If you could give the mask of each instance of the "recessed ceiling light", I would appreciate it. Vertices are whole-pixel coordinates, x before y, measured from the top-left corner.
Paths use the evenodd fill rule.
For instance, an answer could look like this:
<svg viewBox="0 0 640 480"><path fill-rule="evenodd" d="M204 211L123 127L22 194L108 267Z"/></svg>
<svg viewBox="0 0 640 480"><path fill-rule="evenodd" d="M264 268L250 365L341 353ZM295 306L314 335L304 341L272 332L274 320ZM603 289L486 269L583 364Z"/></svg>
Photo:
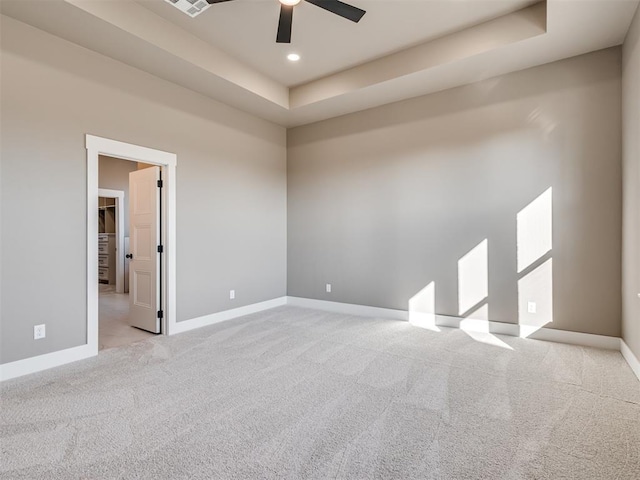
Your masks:
<svg viewBox="0 0 640 480"><path fill-rule="evenodd" d="M287 55L287 58L289 61L296 62L300 60L300 55L295 53L291 53Z"/></svg>
<svg viewBox="0 0 640 480"><path fill-rule="evenodd" d="M294 6L298 4L302 0L279 0L281 4L289 6Z"/></svg>

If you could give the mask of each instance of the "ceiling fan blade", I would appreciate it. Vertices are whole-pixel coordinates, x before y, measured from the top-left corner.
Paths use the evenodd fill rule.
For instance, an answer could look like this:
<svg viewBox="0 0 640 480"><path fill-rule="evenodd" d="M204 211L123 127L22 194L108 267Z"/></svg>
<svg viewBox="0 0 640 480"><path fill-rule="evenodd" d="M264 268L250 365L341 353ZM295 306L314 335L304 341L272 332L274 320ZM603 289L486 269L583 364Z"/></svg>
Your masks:
<svg viewBox="0 0 640 480"><path fill-rule="evenodd" d="M213 4L225 2L231 1L233 0L206 0L207 2L208 3L212 5Z"/></svg>
<svg viewBox="0 0 640 480"><path fill-rule="evenodd" d="M359 22L366 12L361 9L337 0L305 0L308 2L354 22Z"/></svg>
<svg viewBox="0 0 640 480"><path fill-rule="evenodd" d="M278 28L276 42L279 43L291 43L292 24L293 12L293 6L283 5L281 7Z"/></svg>

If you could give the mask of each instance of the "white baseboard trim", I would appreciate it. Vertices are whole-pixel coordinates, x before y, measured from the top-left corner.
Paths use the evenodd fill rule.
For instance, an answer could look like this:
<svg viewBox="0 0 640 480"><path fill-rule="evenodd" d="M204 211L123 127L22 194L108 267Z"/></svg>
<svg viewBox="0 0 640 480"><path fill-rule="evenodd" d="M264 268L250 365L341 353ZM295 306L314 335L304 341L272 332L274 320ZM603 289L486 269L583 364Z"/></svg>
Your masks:
<svg viewBox="0 0 640 480"><path fill-rule="evenodd" d="M289 305L346 314L350 314L362 316L389 318L403 320L408 320L408 313L407 311L368 306L328 301L288 296L285 301Z"/></svg>
<svg viewBox="0 0 640 480"><path fill-rule="evenodd" d="M174 324L170 330L169 335L180 333L229 320L284 305L288 305L354 315L395 319L409 321L409 311L358 305L296 297L280 297L274 299L200 317ZM0 365L0 382L92 357L98 354L97 349L88 344ZM546 328L542 328L527 337L533 339L586 346L620 351L640 381L640 362L622 339L616 337L612 337ZM515 324L468 319L439 315L434 315L425 320L439 326L463 329L469 331L489 332L497 334L520 336L520 327Z"/></svg>
<svg viewBox="0 0 640 480"><path fill-rule="evenodd" d="M287 304L286 297L280 297L275 299L270 300L232 309L203 316L170 325L168 334L172 335L233 319L250 314L259 312Z"/></svg>
<svg viewBox="0 0 640 480"><path fill-rule="evenodd" d="M628 346L624 341L625 340L620 339L620 350L623 356L635 374L640 381L640 361L634 354Z"/></svg>
<svg viewBox="0 0 640 480"><path fill-rule="evenodd" d="M528 335L521 335L521 325L506 323L472 319L441 315L421 314L418 322L436 327L460 328L466 331L483 332L513 336L526 336L526 338L607 349L620 351L620 338L547 328L542 328ZM287 305L311 308L345 314L405 320L409 320L409 311L366 306L296 297L287 297Z"/></svg>
<svg viewBox="0 0 640 480"><path fill-rule="evenodd" d="M95 356L98 354L97 349L93 348L89 345L83 345L37 356L0 365L0 381L4 381L22 376L56 367Z"/></svg>
<svg viewBox="0 0 640 480"><path fill-rule="evenodd" d="M620 350L620 337L605 336L601 335L547 328L543 328L526 337L528 338L546 341L592 347L618 351Z"/></svg>
<svg viewBox="0 0 640 480"><path fill-rule="evenodd" d="M97 348L87 345L80 346L8 363L0 365L0 382L45 370L94 356L98 354ZM286 304L286 296L275 299L217 313L177 323L170 330L169 334L175 334L258 312Z"/></svg>

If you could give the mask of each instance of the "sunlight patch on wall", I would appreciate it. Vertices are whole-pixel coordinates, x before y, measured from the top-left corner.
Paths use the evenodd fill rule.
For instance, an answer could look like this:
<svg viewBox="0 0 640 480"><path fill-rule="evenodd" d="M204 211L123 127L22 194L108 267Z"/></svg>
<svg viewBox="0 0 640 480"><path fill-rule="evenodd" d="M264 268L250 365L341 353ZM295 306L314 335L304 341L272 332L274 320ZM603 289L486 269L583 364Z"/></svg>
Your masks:
<svg viewBox="0 0 640 480"><path fill-rule="evenodd" d="M466 315L465 319L472 319L476 320L489 321L489 307L488 303L486 303Z"/></svg>
<svg viewBox="0 0 640 480"><path fill-rule="evenodd" d="M435 282L432 281L409 300L409 320L412 325L439 332L441 330L436 326L435 303Z"/></svg>
<svg viewBox="0 0 640 480"><path fill-rule="evenodd" d="M544 140L549 140L557 127L557 122L543 112L541 108L537 107L529 114L528 119L529 123L536 126L540 131Z"/></svg>
<svg viewBox="0 0 640 480"><path fill-rule="evenodd" d="M548 259L547 261L526 275L518 281L518 312L520 328L520 337L527 337L543 327L548 323L553 322L553 270L552 259ZM531 308L533 303L536 308Z"/></svg>
<svg viewBox="0 0 640 480"><path fill-rule="evenodd" d="M534 200L517 214L517 271L520 273L546 254L552 249L552 188L550 188Z"/></svg>
<svg viewBox="0 0 640 480"><path fill-rule="evenodd" d="M458 294L459 314L463 315L488 297L488 240L486 239L481 242L458 261Z"/></svg>

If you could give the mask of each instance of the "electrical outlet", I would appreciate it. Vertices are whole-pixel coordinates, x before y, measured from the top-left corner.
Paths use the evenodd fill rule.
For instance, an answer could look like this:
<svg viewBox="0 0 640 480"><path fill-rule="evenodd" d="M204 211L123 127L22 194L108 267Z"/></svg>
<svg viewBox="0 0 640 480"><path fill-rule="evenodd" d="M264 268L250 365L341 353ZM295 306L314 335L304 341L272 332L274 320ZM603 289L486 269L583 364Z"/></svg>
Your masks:
<svg viewBox="0 0 640 480"><path fill-rule="evenodd" d="M38 325L34 326L34 339L41 339L46 337L46 331L45 324L40 324L42 325Z"/></svg>
<svg viewBox="0 0 640 480"><path fill-rule="evenodd" d="M528 313L533 314L537 313L537 306L535 302L528 302Z"/></svg>
<svg viewBox="0 0 640 480"><path fill-rule="evenodd" d="M229 298L232 300L235 299L235 290L230 290Z"/></svg>
<svg viewBox="0 0 640 480"><path fill-rule="evenodd" d="M332 288L331 284L326 284L326 291L327 293L331 293L332 289Z"/></svg>

